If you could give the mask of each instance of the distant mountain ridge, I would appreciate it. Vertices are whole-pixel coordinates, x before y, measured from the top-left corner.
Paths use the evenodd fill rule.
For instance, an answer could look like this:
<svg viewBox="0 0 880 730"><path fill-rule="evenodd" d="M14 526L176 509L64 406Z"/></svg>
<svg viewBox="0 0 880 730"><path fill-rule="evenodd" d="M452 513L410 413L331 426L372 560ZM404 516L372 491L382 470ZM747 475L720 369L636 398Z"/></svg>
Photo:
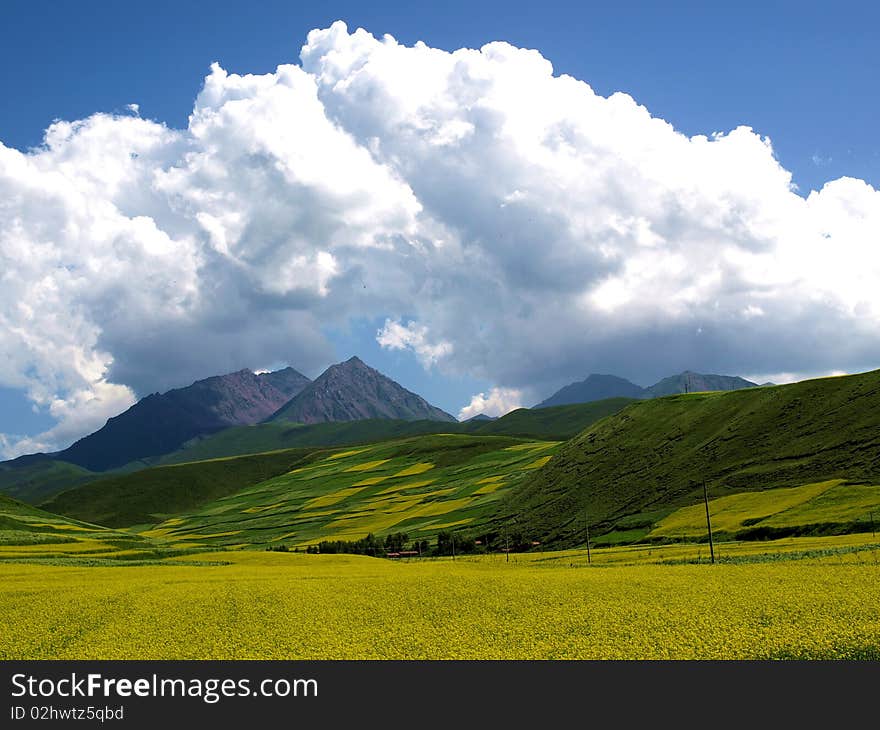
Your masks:
<svg viewBox="0 0 880 730"><path fill-rule="evenodd" d="M626 379L611 375L597 374L591 374L585 380L565 386L548 398L534 407L539 408L590 402L611 398L622 397L639 399L644 397L644 389Z"/></svg>
<svg viewBox="0 0 880 730"><path fill-rule="evenodd" d="M372 419L429 420L457 422L453 416L434 406L381 373L367 365L356 356L348 360L331 366L268 419L272 421L289 421L307 424Z"/></svg>
<svg viewBox="0 0 880 730"><path fill-rule="evenodd" d="M730 376L710 374L702 374L689 371L684 371L683 373L665 378L645 390L649 397L653 398L682 393L691 392L716 391L731 391L754 387L760 387L758 384L737 376Z"/></svg>
<svg viewBox="0 0 880 730"><path fill-rule="evenodd" d="M230 426L255 424L268 417L309 383L309 379L291 367L279 371L257 375L247 369L197 381L189 386L147 396L121 414L109 419L101 429L79 440L67 449L42 458L67 462L97 472L117 468L137 460L160 455L175 450L194 437L210 434Z"/></svg>
<svg viewBox="0 0 880 730"><path fill-rule="evenodd" d="M539 408L560 405L591 402L616 397L647 399L682 393L708 391L729 391L762 386L737 376L703 374L690 371L685 371L677 375L670 376L647 388L643 388L626 379L611 375L591 374L584 380L563 387L551 396L534 407Z"/></svg>
<svg viewBox="0 0 880 730"><path fill-rule="evenodd" d="M257 374L247 369L197 381L186 387L146 396L124 412L109 419L101 429L84 437L65 450L49 454L29 454L0 464L0 488L9 493L55 493L56 483L70 477L72 483L93 480L100 473L124 467L128 470L180 449L186 443L235 426L247 426L274 420L306 424L373 419L425 420L457 423L455 418L354 357L347 361L330 366L314 383L293 368ZM53 462L65 467L53 470L44 466Z"/></svg>
<svg viewBox="0 0 880 730"><path fill-rule="evenodd" d="M880 461L877 457L880 428L880 370L855 375L821 378L772 387L744 388L722 394L643 399L594 424L566 443L543 469L514 492L506 508L512 516L526 515L537 540L557 548L584 544L586 537L585 513L589 515L589 530L594 537L613 530L628 542L644 528L643 536L672 508L703 504L705 484L711 499L732 494L815 484L840 479L858 485L876 485L880 479ZM852 520L867 522L870 510L876 509L876 486L869 486L871 497L863 500L852 518L838 508L836 500L824 502L822 522L802 524L819 534Z"/></svg>
<svg viewBox="0 0 880 730"><path fill-rule="evenodd" d="M497 420L498 417L488 415L484 413L480 413L465 420L468 422L491 421Z"/></svg>

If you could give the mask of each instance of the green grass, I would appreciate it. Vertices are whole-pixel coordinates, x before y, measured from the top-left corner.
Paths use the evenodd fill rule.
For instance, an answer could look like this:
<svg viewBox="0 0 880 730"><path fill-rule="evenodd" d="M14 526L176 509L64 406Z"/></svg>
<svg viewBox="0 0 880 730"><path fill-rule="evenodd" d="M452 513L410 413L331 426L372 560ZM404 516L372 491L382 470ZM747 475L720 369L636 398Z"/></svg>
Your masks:
<svg viewBox="0 0 880 730"><path fill-rule="evenodd" d="M0 493L18 500L37 505L59 492L99 478L101 475L67 462L46 460L24 465L7 464L0 466Z"/></svg>
<svg viewBox="0 0 880 730"><path fill-rule="evenodd" d="M710 500L709 508L713 530L717 536L750 539L767 535L823 533L836 528L839 532L870 529L872 512L880 519L880 486L852 484L837 479L790 488L782 488L731 495ZM707 534L705 508L703 503L678 509L660 520L646 536L648 540L666 538L689 540L704 538Z"/></svg>
<svg viewBox="0 0 880 730"><path fill-rule="evenodd" d="M627 398L613 398L589 403L556 406L538 409L517 409L494 421L463 424L471 427L471 433L482 435L499 435L520 436L553 440L567 440L575 436L585 428L608 416L615 414L634 401Z"/></svg>
<svg viewBox="0 0 880 730"><path fill-rule="evenodd" d="M169 466L157 467L127 474L109 477L57 495L42 506L55 513L111 527L123 527L141 524L153 524L177 513L195 509L202 505L274 476L287 472L311 453L312 449L289 449L281 451L239 457L215 459Z"/></svg>
<svg viewBox="0 0 880 730"><path fill-rule="evenodd" d="M404 530L413 538L433 538L438 531L456 527L473 533L496 516L500 499L507 490L534 473L534 462L553 455L559 443L511 438L450 434L425 436L315 455L300 467L222 497L186 514L180 514L141 534L160 540L217 546L260 546L281 543L292 546L311 545L323 539L356 540L371 532L380 535Z"/></svg>
<svg viewBox="0 0 880 730"><path fill-rule="evenodd" d="M0 496L0 560L17 559L49 560L65 555L81 556L85 554L114 553L138 551L152 548L152 543L147 538L60 516L4 496Z"/></svg>
<svg viewBox="0 0 880 730"><path fill-rule="evenodd" d="M564 446L550 464L507 494L503 512L529 523L531 532L550 544L563 546L584 543L586 518L596 538L604 533L628 531L615 527L622 518L647 512L670 511L701 502L703 479L714 497L842 479L852 484L880 483L880 370L864 374L730 392L688 394L637 402L592 426ZM849 515L854 503L869 497L851 488L848 493L829 493L824 508L832 516L839 507Z"/></svg>

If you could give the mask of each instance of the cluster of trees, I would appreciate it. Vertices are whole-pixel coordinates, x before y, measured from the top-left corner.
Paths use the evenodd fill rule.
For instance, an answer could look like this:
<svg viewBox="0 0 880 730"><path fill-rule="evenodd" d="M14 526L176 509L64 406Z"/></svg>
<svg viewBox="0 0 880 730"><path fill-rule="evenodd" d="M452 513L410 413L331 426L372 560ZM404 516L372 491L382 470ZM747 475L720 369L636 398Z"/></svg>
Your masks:
<svg viewBox="0 0 880 730"><path fill-rule="evenodd" d="M414 541L410 543L409 534L402 532L398 532L387 535L384 540L371 533L365 537L355 541L336 540L332 541L322 541L315 545L308 546L306 552L310 553L333 554L339 553L352 554L362 554L376 556L383 556L389 553L398 553L409 551L422 555L427 554L430 546L428 540Z"/></svg>
<svg viewBox="0 0 880 730"><path fill-rule="evenodd" d="M438 533L434 555L482 554L494 552L522 552L537 546L520 531L512 532L488 532L477 536L448 531Z"/></svg>
<svg viewBox="0 0 880 730"><path fill-rule="evenodd" d="M433 545L426 539L412 541L406 532L391 533L382 539L371 533L357 541L335 540L327 540L306 547L304 552L312 554L359 554L381 557L389 555L399 555L428 557L433 556L448 556L497 552L521 552L532 548L536 545L521 532L488 532L478 536L450 531L439 532ZM267 547L267 551L290 552L285 545Z"/></svg>

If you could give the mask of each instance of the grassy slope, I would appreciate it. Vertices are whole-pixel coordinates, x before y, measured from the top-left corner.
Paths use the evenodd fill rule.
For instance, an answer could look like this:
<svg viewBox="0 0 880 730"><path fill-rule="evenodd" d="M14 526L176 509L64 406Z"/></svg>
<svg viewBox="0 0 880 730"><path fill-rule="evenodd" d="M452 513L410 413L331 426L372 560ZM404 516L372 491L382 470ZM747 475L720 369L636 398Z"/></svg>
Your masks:
<svg viewBox="0 0 880 730"><path fill-rule="evenodd" d="M143 534L159 539L217 546L259 546L281 542L292 545L305 545L324 539L358 540L370 532L378 535L405 530L411 537L432 538L441 530L462 527L471 533L494 518L502 494L546 463L559 443L508 438L460 435L430 435L321 454L299 468L219 499L188 515L180 515Z"/></svg>
<svg viewBox="0 0 880 730"><path fill-rule="evenodd" d="M0 466L0 493L25 502L36 504L63 490L100 478L101 475L67 462L46 460L19 466Z"/></svg>
<svg viewBox="0 0 880 730"><path fill-rule="evenodd" d="M130 484L125 475L153 467L287 449L357 445L438 433L456 433L482 435L506 435L555 440L569 439L597 420L618 411L631 401L617 398L598 402L534 410L520 409L492 422L453 423L430 421L371 420L321 424L306 426L284 423L273 423L231 428L192 443L180 450L156 459L133 462L120 469L104 473L94 473L72 464L50 460L21 466L0 466L0 493L34 504L45 502L57 494L97 480L107 484ZM158 472L152 471L141 479L151 480ZM69 506L71 497L64 497L60 503ZM155 510L149 504L146 512Z"/></svg>
<svg viewBox="0 0 880 730"><path fill-rule="evenodd" d="M186 447L163 458L160 463L178 463L297 447L329 447L353 445L426 434L456 431L456 424L433 421L410 421L371 419L362 421L324 423L308 426L278 422L230 428L190 444Z"/></svg>
<svg viewBox="0 0 880 730"><path fill-rule="evenodd" d="M557 406L538 409L517 409L496 420L482 423L478 422L471 432L483 435L503 435L560 440L567 440L575 436L585 428L608 416L615 414L631 403L634 399L624 398L614 398L588 403Z"/></svg>
<svg viewBox="0 0 880 730"><path fill-rule="evenodd" d="M0 560L52 560L62 556L77 557L116 554L125 557L124 553L141 553L152 548L152 542L147 538L117 531L57 515L0 495Z"/></svg>
<svg viewBox="0 0 880 730"><path fill-rule="evenodd" d="M880 523L880 485L851 484L840 478L799 486L740 493L709 500L709 505L713 531L717 539L757 539L818 532L831 533L849 532L858 527L862 531L870 530L874 515ZM700 503L679 509L661 519L646 536L649 540L657 538L670 538L682 540L706 539L706 520L704 504Z"/></svg>
<svg viewBox="0 0 880 730"><path fill-rule="evenodd" d="M637 515L648 513L648 527L664 512L699 502L702 497L702 479L706 480L712 496L812 483L837 478L877 484L880 474L880 370L859 375L723 393L703 393L674 396L632 404L619 413L589 428L562 448L554 460L533 479L510 494L505 510L528 522L532 531L550 542L563 545L583 542L587 514L594 534L643 527Z"/></svg>
<svg viewBox="0 0 880 730"><path fill-rule="evenodd" d="M320 424L305 426L283 423L269 423L252 426L231 428L193 443L181 450L163 458L161 463L176 463L266 451L272 449L313 446L349 446L437 433L453 433L483 435L502 435L555 440L569 439L598 420L619 411L632 401L623 397L596 402L539 409L518 409L494 421L485 422L451 423L432 421L371 420Z"/></svg>
<svg viewBox="0 0 880 730"><path fill-rule="evenodd" d="M57 495L42 506L52 512L113 527L121 527L139 524L152 524L179 512L192 510L208 502L238 491L247 486L288 471L311 453L311 449L289 449L283 451L153 468L124 475L109 477Z"/></svg>

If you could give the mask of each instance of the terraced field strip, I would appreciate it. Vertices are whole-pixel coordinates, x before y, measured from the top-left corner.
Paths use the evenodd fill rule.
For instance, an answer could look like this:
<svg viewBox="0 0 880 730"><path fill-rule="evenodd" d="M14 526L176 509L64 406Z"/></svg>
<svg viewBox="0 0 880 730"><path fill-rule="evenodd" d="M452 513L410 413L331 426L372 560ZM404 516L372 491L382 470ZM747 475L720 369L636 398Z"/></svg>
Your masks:
<svg viewBox="0 0 880 730"><path fill-rule="evenodd" d="M734 535L744 530L764 527L777 528L799 528L812 525L845 524L861 520L868 524L872 512L876 513L880 525L880 486L848 483L840 478L796 487L745 492L712 499L709 504L713 530ZM648 539L662 537L685 538L701 537L706 531L705 507L701 504L679 509L663 518L648 535Z"/></svg>
<svg viewBox="0 0 880 730"><path fill-rule="evenodd" d="M330 454L314 462L211 503L196 512L156 526L148 534L170 540L192 539L221 547L248 541L252 545L269 545L283 541L302 546L324 539L359 539L371 532L378 535L401 530L415 537L430 537L450 525L476 527L492 515L502 494L551 458L559 443L510 438L443 434L413 438Z"/></svg>
<svg viewBox="0 0 880 730"><path fill-rule="evenodd" d="M123 531L110 529L51 514L39 509L0 496L0 560L58 559L71 556L96 555L123 555L130 549L151 550L154 546L149 539Z"/></svg>

